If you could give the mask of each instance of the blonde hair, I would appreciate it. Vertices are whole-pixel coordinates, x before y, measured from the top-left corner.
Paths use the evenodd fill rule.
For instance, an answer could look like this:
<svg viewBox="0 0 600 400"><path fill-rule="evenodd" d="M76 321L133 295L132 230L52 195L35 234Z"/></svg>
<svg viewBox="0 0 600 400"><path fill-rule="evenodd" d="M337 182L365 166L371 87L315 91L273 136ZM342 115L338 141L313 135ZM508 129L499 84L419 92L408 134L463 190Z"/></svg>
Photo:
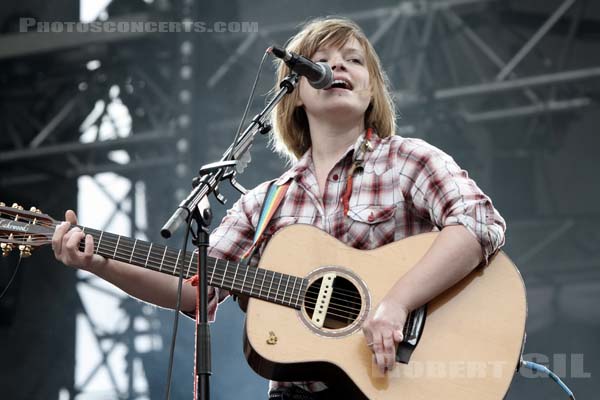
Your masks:
<svg viewBox="0 0 600 400"><path fill-rule="evenodd" d="M320 47L335 46L343 46L350 38L355 38L364 49L366 58L366 66L368 70L372 89L372 99L365 113L365 127L374 128L378 136L384 138L394 134L396 127L396 117L394 103L389 90L387 78L381 67L380 61L378 56L362 30L356 23L348 19L327 17L312 20L305 24L301 30L286 43L287 49L310 58ZM298 105L298 89L287 96L276 106L271 117L273 128L271 139L275 150L292 161L299 159L311 146L311 141L308 121L304 108ZM277 76L275 91L279 89L278 84L289 72L288 68L282 61L278 61Z"/></svg>

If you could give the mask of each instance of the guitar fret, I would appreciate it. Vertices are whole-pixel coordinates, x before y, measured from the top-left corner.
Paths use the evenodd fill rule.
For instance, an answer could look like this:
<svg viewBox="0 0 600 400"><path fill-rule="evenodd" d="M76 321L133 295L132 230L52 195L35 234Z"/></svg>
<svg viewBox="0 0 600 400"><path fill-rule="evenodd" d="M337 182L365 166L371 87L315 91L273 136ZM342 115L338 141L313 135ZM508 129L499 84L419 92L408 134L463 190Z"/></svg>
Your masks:
<svg viewBox="0 0 600 400"><path fill-rule="evenodd" d="M213 268L209 282L210 283L212 284L213 282L214 274L217 267L217 264L218 260L219 259L215 258L215 262L213 266Z"/></svg>
<svg viewBox="0 0 600 400"><path fill-rule="evenodd" d="M132 262L133 257L135 250L135 248L137 244L138 239L136 238L134 242L133 249L132 248L131 255L129 261L130 265Z"/></svg>
<svg viewBox="0 0 600 400"><path fill-rule="evenodd" d="M277 300L277 296L279 293L279 291L281 283L283 276L283 274L280 274L280 278L277 288L275 296L275 300ZM281 300L283 303L283 297L282 295L282 300Z"/></svg>
<svg viewBox="0 0 600 400"><path fill-rule="evenodd" d="M262 294L263 286L264 286L264 282L266 277L267 271L265 270L261 284L261 286L259 292L259 296L263 295ZM268 295L267 298L268 300Z"/></svg>
<svg viewBox="0 0 600 400"><path fill-rule="evenodd" d="M270 297L268 297L271 293L271 289L274 281L275 275L275 274L273 271L271 274L271 280L268 291L267 295L267 299Z"/></svg>
<svg viewBox="0 0 600 400"><path fill-rule="evenodd" d="M146 259L144 266L147 268L149 266L147 266L149 259L152 249L153 243L150 243L150 245Z"/></svg>
<svg viewBox="0 0 600 400"><path fill-rule="evenodd" d="M255 281L256 283L256 278L258 274L258 270L256 267L254 270L254 276L253 281L252 283L250 292L253 293L254 289Z"/></svg>
<svg viewBox="0 0 600 400"><path fill-rule="evenodd" d="M285 299L285 294L287 293L288 285L289 285L290 275L288 275L287 278L286 285L284 291L284 300L283 298L282 303ZM288 304L291 304L289 301Z"/></svg>
<svg viewBox="0 0 600 400"><path fill-rule="evenodd" d="M308 284L305 279L283 272L252 267L244 263L212 257L207 257L208 275L207 283L212 286L244 295L293 308L301 308L307 295L306 290ZM95 242L93 252L106 258L117 260L155 271L174 275L182 274L187 278L198 273L196 264L200 261L201 256L197 251L187 252L143 240L94 229L77 226L84 235L92 235ZM85 248L85 239L79 243L80 248ZM183 264L187 262L187 267Z"/></svg>
<svg viewBox="0 0 600 400"><path fill-rule="evenodd" d="M182 250L179 250L177 258L172 272L174 276L175 274L176 270L177 272L177 267L179 263L178 263Z"/></svg>
<svg viewBox="0 0 600 400"><path fill-rule="evenodd" d="M104 231L101 231L99 239L97 245L96 252L95 252L97 255L100 248L101 243Z"/></svg>
<svg viewBox="0 0 600 400"><path fill-rule="evenodd" d="M223 287L226 274L227 274L227 270L229 265L229 260L227 260L224 272L223 273L222 281L221 282L221 286Z"/></svg>
<svg viewBox="0 0 600 400"><path fill-rule="evenodd" d="M240 291L243 291L244 287L245 287L246 279L249 267L246 264L245 269L245 271L243 281L240 288Z"/></svg>
<svg viewBox="0 0 600 400"><path fill-rule="evenodd" d="M162 269L164 261L167 251L168 247L166 245L165 248L161 261L159 268L159 271L162 272Z"/></svg>
<svg viewBox="0 0 600 400"><path fill-rule="evenodd" d="M113 260L116 256L119 244L121 237L120 235L117 235L117 242L115 246L115 250L113 254Z"/></svg>
<svg viewBox="0 0 600 400"><path fill-rule="evenodd" d="M233 278L232 289L235 290L235 284L238 271L239 267L239 262L237 265L236 263L236 268L235 273Z"/></svg>
<svg viewBox="0 0 600 400"><path fill-rule="evenodd" d="M294 284L292 290L292 295L295 295L295 289L297 282L297 277L294 277ZM295 305L297 309L298 306L298 298L296 295L296 303Z"/></svg>
<svg viewBox="0 0 600 400"><path fill-rule="evenodd" d="M194 257L196 254L197 253L192 253L191 257L190 258L190 263L188 265L187 274L186 274L189 278L190 274L190 271L191 267Z"/></svg>
<svg viewBox="0 0 600 400"><path fill-rule="evenodd" d="M300 280L300 284L298 290L297 300L299 303L300 308L301 306L304 301L304 295L303 297L304 290L304 286L305 282L301 279Z"/></svg>

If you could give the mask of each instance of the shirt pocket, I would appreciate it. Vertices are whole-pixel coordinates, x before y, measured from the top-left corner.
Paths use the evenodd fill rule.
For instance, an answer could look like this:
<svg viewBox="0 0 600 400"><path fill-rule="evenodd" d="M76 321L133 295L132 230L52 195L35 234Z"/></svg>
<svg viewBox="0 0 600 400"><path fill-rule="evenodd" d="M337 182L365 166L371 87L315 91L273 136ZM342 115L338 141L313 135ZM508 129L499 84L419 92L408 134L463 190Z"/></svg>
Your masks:
<svg viewBox="0 0 600 400"><path fill-rule="evenodd" d="M354 206L349 208L346 220L346 242L353 247L361 249L373 249L394 241L396 226L396 222L395 215L397 206L395 205L372 205Z"/></svg>

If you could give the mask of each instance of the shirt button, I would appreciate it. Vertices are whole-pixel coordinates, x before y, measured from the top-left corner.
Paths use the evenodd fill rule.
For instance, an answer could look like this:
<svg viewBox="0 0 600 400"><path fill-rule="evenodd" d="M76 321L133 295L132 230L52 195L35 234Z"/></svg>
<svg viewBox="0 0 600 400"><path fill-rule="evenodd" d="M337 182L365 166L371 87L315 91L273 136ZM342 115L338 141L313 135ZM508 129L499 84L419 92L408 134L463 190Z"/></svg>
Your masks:
<svg viewBox="0 0 600 400"><path fill-rule="evenodd" d="M371 222L373 222L375 218L374 214L371 212L368 217L368 221Z"/></svg>
<svg viewBox="0 0 600 400"><path fill-rule="evenodd" d="M332 178L334 181L338 181L339 177L339 176L338 174L334 174L332 177Z"/></svg>

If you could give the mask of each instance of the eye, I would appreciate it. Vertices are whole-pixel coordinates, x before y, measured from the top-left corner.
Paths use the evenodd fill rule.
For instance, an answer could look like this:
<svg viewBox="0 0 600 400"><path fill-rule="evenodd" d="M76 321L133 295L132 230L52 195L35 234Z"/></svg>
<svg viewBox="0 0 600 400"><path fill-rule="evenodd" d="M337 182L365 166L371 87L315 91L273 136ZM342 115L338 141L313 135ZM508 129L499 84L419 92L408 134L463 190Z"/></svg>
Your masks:
<svg viewBox="0 0 600 400"><path fill-rule="evenodd" d="M362 63L363 63L361 59L355 58L351 58L349 61L353 63L359 64L362 65Z"/></svg>
<svg viewBox="0 0 600 400"><path fill-rule="evenodd" d="M319 59L315 62L322 62L326 63L327 61L327 59L322 58L320 59Z"/></svg>

